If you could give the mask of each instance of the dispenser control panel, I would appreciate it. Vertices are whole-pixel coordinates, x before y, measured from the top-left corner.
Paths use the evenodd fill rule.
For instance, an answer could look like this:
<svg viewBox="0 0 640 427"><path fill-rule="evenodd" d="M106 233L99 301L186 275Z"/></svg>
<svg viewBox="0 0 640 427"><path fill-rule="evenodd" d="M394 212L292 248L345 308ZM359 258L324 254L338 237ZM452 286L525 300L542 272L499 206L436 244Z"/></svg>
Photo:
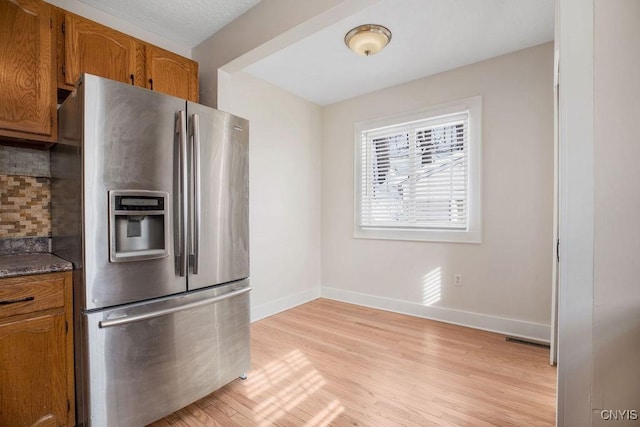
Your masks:
<svg viewBox="0 0 640 427"><path fill-rule="evenodd" d="M164 197L142 196L135 197L129 196L115 196L115 209L119 211L143 211L164 210Z"/></svg>

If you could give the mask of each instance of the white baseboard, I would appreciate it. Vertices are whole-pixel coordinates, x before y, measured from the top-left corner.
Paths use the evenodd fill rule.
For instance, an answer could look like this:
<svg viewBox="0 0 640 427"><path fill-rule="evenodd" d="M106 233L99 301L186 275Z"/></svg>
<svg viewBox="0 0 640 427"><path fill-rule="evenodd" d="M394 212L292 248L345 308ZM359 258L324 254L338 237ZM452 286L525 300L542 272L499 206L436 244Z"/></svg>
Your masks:
<svg viewBox="0 0 640 427"><path fill-rule="evenodd" d="M251 322L253 322L278 313L313 300L320 297L320 287L316 287L310 289L298 292L266 303L251 307Z"/></svg>
<svg viewBox="0 0 640 427"><path fill-rule="evenodd" d="M550 342L550 326L536 323L481 314L448 308L428 306L400 300L349 291L323 286L321 290L321 297L354 304L384 310L443 322L502 334L546 343Z"/></svg>

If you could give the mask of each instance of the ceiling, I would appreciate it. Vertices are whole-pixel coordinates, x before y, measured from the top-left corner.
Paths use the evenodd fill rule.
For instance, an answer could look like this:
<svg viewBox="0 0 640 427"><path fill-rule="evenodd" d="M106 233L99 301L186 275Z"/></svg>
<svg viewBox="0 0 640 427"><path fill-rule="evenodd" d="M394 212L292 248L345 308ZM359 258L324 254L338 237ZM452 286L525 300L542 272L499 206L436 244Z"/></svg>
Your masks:
<svg viewBox="0 0 640 427"><path fill-rule="evenodd" d="M189 48L193 48L232 21L257 4L260 0L120 0L78 0L81 2L114 16L133 23L143 29L161 36Z"/></svg>
<svg viewBox="0 0 640 427"><path fill-rule="evenodd" d="M320 105L326 105L384 88L396 85L553 40L555 0L370 0L371 5L294 42L247 66L244 71L283 89ZM261 0L78 0L191 49L261 1ZM365 23L374 23L386 26L393 33L391 42L384 50L371 57L357 56L344 45L344 35L352 28Z"/></svg>
<svg viewBox="0 0 640 427"><path fill-rule="evenodd" d="M553 40L555 0L382 0L373 5L246 67L245 71L296 95L321 105L326 105L384 88L424 77ZM352 27L367 23L386 25L392 32L392 42L378 54L368 57L357 56L344 45L344 36Z"/></svg>

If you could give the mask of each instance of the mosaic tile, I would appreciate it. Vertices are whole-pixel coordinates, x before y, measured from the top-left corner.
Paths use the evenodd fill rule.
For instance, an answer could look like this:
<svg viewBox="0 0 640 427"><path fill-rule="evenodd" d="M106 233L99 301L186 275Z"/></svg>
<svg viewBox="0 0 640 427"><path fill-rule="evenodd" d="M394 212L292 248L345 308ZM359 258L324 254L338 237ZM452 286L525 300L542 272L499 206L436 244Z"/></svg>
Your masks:
<svg viewBox="0 0 640 427"><path fill-rule="evenodd" d="M5 175L0 173L0 238L33 237L48 237L51 233L50 202L51 197L50 184L50 178L40 177Z"/></svg>

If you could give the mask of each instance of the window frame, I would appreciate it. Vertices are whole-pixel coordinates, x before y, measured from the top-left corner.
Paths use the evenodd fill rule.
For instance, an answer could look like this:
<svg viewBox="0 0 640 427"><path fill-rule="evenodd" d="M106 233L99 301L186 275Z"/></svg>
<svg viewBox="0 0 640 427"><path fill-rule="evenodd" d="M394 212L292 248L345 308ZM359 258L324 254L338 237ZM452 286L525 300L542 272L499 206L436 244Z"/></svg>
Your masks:
<svg viewBox="0 0 640 427"><path fill-rule="evenodd" d="M482 185L481 181L482 105L482 96L475 96L383 118L359 122L355 124L354 147L354 238L442 242L481 243L482 239L481 226L481 191ZM469 112L468 125L468 216L467 229L439 229L420 227L413 228L361 226L362 206L362 162L367 160L362 156L362 133L373 129L464 112Z"/></svg>

